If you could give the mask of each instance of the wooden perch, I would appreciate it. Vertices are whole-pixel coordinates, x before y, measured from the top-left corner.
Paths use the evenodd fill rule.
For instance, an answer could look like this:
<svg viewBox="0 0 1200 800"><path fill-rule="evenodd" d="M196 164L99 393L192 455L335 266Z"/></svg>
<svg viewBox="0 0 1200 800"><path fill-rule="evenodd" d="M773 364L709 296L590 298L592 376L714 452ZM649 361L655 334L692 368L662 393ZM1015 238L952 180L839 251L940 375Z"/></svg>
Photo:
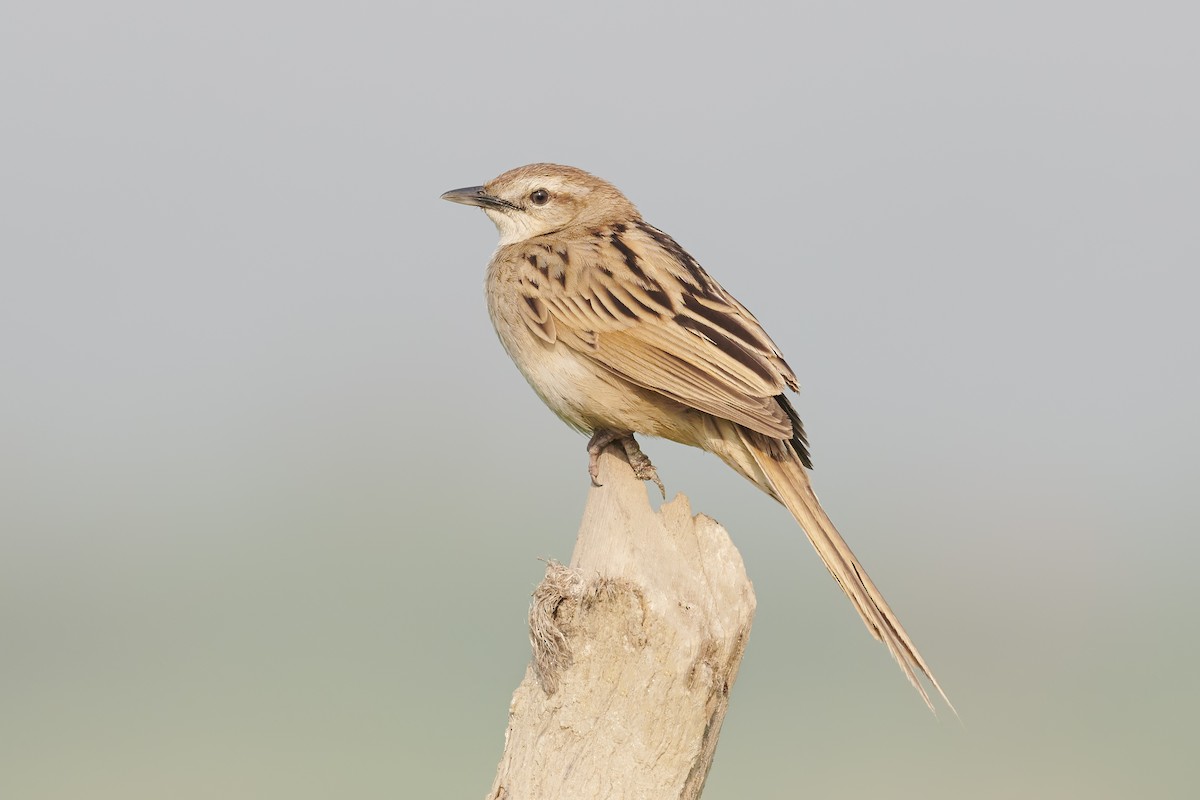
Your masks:
<svg viewBox="0 0 1200 800"><path fill-rule="evenodd" d="M599 486L590 490L570 568L552 562L534 595L529 617L533 661L512 699L504 753L488 800L583 800L593 798L699 798L710 766L732 687L752 623L756 601L742 561L725 530L713 519L692 513L683 494L653 512L643 483L634 477L618 446L601 454Z"/></svg>

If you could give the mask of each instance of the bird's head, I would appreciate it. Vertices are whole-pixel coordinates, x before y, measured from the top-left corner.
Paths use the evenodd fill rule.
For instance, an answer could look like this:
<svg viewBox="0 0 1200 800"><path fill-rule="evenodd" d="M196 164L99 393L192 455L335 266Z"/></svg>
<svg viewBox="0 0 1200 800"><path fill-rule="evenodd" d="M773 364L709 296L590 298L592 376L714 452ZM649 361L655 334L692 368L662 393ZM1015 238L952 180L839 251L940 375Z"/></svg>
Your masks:
<svg viewBox="0 0 1200 800"><path fill-rule="evenodd" d="M576 227L595 228L607 223L637 219L637 209L612 185L580 169L552 164L532 164L505 172L485 185L452 190L440 195L444 200L482 208L498 229L501 246Z"/></svg>

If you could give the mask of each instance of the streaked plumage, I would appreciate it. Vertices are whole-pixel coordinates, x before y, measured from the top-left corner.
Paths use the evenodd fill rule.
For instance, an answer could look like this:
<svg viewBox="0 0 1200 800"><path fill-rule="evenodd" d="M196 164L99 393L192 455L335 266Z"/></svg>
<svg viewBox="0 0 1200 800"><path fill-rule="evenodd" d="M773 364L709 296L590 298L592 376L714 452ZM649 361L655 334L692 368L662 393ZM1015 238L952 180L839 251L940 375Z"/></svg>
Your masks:
<svg viewBox="0 0 1200 800"><path fill-rule="evenodd" d="M809 483L806 467L812 467L801 422L784 391L799 389L794 373L753 315L709 276L671 237L643 221L636 208L613 186L579 169L536 163L506 172L484 186L446 192L445 199L483 208L499 229L501 241L488 267L486 285L489 311L503 346L542 400L571 426L585 433L648 434L709 450L791 511L873 635L883 641L928 705L933 705L918 675L925 675L941 696L945 695L893 612L822 509Z"/></svg>

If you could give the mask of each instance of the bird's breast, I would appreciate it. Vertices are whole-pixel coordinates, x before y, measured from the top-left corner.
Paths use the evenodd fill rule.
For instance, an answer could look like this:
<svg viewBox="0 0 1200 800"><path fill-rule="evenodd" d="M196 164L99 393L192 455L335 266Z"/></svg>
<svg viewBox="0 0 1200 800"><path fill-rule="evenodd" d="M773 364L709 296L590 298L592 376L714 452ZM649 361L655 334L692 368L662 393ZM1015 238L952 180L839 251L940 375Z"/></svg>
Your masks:
<svg viewBox="0 0 1200 800"><path fill-rule="evenodd" d="M633 384L586 355L558 341L548 342L533 333L516 305L521 301L513 286L490 271L487 289L488 310L499 339L516 366L544 403L571 427L586 433L607 429L644 434L683 441L693 438L689 421L694 412L652 390Z"/></svg>

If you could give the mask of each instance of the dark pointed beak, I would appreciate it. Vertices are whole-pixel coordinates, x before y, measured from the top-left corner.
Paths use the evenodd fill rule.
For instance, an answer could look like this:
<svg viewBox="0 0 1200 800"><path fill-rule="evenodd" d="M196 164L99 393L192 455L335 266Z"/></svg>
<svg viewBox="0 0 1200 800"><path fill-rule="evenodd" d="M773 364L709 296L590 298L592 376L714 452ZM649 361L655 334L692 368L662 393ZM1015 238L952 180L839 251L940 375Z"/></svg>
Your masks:
<svg viewBox="0 0 1200 800"><path fill-rule="evenodd" d="M503 210L508 210L516 208L513 204L506 200L486 193L484 185L451 190L442 194L441 199L460 204L485 208L491 208Z"/></svg>

